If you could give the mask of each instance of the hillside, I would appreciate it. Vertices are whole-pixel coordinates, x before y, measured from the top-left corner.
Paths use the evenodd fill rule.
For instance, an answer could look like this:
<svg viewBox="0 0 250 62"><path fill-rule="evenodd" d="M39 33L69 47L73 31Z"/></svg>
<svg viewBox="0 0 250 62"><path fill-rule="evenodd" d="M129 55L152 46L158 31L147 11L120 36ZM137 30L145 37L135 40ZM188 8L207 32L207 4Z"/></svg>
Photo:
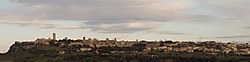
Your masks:
<svg viewBox="0 0 250 62"><path fill-rule="evenodd" d="M136 47L129 48L115 47L104 47L98 48L99 53L95 53L95 51L84 52L80 52L74 51L78 47L61 47L45 45L41 45L30 42L25 42L19 43L21 42L17 42L11 46L9 51L7 53L3 54L0 55L0 62L99 62L148 62L184 62L182 61L189 62L249 62L250 60L250 56L232 56L212 55L207 55L202 53L192 52L170 52L156 51L152 51L145 53L144 54L142 50L140 54L139 52L135 54L132 52L125 49L134 50L139 49ZM121 53L119 52L110 54L108 53L112 51L125 51L125 53Z"/></svg>
<svg viewBox="0 0 250 62"><path fill-rule="evenodd" d="M36 45L32 45L29 43L17 43L13 44L8 52L0 56L0 62L12 62L10 61L17 62L35 62L33 61L38 62L45 62L53 58L52 56L54 56L58 52L63 50L63 48L56 47L52 46L48 46Z"/></svg>

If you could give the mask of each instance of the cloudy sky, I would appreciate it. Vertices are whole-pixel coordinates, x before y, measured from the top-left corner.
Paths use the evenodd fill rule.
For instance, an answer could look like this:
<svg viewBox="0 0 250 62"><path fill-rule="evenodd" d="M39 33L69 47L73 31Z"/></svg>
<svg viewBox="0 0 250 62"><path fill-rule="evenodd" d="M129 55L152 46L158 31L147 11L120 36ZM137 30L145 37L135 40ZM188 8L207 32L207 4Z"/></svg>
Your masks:
<svg viewBox="0 0 250 62"><path fill-rule="evenodd" d="M46 38L51 37L53 32L57 33L58 38L63 38L66 36L70 38L77 39L82 38L83 36L102 39L109 38L117 38L120 40L133 40L137 39L144 40L162 40L166 39L181 40L192 40L196 41L205 40L228 41L250 41L250 0L0 0L0 38L0 52L4 52L8 50L9 46L15 41L35 40L37 38Z"/></svg>

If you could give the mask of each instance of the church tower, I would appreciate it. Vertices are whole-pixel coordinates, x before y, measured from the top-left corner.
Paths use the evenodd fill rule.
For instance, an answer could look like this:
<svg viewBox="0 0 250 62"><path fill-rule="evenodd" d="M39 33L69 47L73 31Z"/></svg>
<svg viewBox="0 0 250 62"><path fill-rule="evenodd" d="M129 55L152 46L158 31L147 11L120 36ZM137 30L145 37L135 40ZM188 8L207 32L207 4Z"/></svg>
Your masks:
<svg viewBox="0 0 250 62"><path fill-rule="evenodd" d="M56 41L56 33L53 33L53 41Z"/></svg>

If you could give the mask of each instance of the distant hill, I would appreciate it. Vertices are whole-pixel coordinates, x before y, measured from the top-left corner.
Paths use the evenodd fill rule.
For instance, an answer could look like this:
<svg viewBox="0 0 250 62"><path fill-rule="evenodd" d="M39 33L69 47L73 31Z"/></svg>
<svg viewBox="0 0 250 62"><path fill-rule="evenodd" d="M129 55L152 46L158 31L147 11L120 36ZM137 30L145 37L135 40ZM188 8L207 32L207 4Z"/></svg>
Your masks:
<svg viewBox="0 0 250 62"><path fill-rule="evenodd" d="M125 48L119 47L105 47L99 48L99 54L97 53L93 53L97 50L95 50L88 52L80 52L72 51L76 49L76 47L59 47L55 46L43 45L36 44L32 42L17 42L11 46L9 51L6 53L0 55L0 62L249 62L250 60L250 56L220 56L208 55L200 53L190 52L169 52L157 51L153 51L147 52L147 54L142 53L144 52L136 52L135 51L136 55L131 55L135 53L127 51L123 51L129 53L123 54L125 53L107 54L104 52L109 52L112 50L116 50L131 49L127 47ZM142 45L138 44L134 46L142 47L146 45ZM135 48L137 47L132 47L132 49Z"/></svg>

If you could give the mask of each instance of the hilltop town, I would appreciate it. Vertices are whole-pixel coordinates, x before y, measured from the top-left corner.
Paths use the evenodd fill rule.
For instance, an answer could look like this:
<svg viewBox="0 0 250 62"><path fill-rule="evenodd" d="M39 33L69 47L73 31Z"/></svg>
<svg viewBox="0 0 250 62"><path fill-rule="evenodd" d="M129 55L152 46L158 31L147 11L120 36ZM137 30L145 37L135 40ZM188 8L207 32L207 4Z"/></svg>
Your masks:
<svg viewBox="0 0 250 62"><path fill-rule="evenodd" d="M155 51L153 50L162 51L171 51L190 52L202 52L206 54L210 54L217 55L221 54L236 55L249 55L250 53L250 44L247 43L245 44L227 43L217 43L214 41L197 42L185 41L184 42L167 40L168 41L147 41L143 40L141 41L137 40L133 41L127 41L121 40L123 41L117 41L116 37L112 40L108 38L105 39L107 40L99 40L95 38L90 38L86 39L86 37L84 37L81 39L73 40L66 37L65 38L65 39L56 40L56 35L57 34L53 33L53 39L48 38L48 39L43 38L35 40L34 42L26 42L28 43L34 44L33 46L35 46L37 44L41 45L45 45L61 47L69 47L73 46L77 48L73 51L82 52L87 52L96 49L98 49L94 52L99 53L98 48L107 47L130 48L128 47L138 46L136 45L143 47L141 50L142 51ZM110 51L113 53L120 53L125 51ZM33 45L27 45L25 48L28 49L33 47L31 46ZM22 43L22 42L15 42L18 43Z"/></svg>
<svg viewBox="0 0 250 62"><path fill-rule="evenodd" d="M130 41L123 41L125 40L118 41L116 38L112 39L106 38L105 40L101 40L94 38L88 38L84 37L81 39L74 40L72 39L68 39L66 36L65 39L61 39L57 40L56 37L56 33L53 33L53 38L47 38L49 39L41 38L34 40L36 41L23 42L17 41L12 45L10 49L6 54L12 54L17 53L21 51L28 51L29 53L36 54L42 54L38 57L45 55L47 55L43 53L49 53L47 54L53 57L56 56L62 57L60 55L72 54L75 53L80 54L84 54L83 57L87 54L101 55L108 56L119 56L123 55L134 56L150 56L151 59L146 60L149 61L159 61L159 59L153 59L155 58L168 56L166 57L176 57L174 56L181 57L189 57L191 54L191 57L200 57L199 55L203 56L214 57L218 59L217 57L223 57L222 59L228 56L236 57L240 56L247 57L249 58L244 58L244 60L250 60L249 55L250 57L250 44L246 43L244 44L230 43L221 43L214 41L195 42L187 41L174 41L170 40L162 41L148 41L144 40L138 41L140 40ZM213 58L209 58L205 60L217 60ZM171 61L169 62L174 61L176 60L170 60ZM66 60L65 57L64 60Z"/></svg>

